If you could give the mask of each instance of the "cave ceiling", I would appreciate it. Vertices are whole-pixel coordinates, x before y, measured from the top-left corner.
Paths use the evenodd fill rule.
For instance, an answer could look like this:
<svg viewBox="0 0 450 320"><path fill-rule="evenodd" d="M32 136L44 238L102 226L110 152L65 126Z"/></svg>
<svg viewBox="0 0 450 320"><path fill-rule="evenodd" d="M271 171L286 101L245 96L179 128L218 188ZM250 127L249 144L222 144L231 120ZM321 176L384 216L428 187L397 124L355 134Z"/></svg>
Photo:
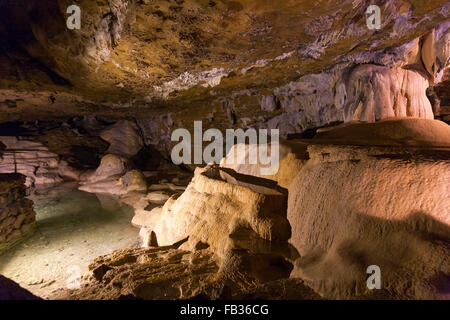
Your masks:
<svg viewBox="0 0 450 320"><path fill-rule="evenodd" d="M371 1L382 8L382 27L378 30L369 30L366 25L367 1L357 0L334 1L330 0L256 0L236 1L214 0L78 0L48 0L34 1L18 0L14 1L0 1L0 106L2 110L0 121L28 120L83 115L94 115L114 117L144 117L157 114L176 113L185 115L187 120L205 118L212 109L237 96L242 98L233 107L240 117L261 112L258 102L262 95L269 94L276 88L309 74L318 74L340 63L359 62L371 62L368 53L384 52L422 36L437 26L449 20L450 4L447 0ZM81 30L69 30L66 25L67 9L72 3L81 7Z"/></svg>

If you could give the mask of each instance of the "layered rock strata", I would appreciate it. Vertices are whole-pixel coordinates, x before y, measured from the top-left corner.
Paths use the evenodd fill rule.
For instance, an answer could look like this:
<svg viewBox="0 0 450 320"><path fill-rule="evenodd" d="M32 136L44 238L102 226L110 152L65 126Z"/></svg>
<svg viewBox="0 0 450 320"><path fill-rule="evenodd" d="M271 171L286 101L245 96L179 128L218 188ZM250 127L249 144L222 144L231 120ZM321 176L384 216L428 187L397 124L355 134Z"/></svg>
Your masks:
<svg viewBox="0 0 450 320"><path fill-rule="evenodd" d="M33 226L35 222L35 213L33 209L33 202L25 197L27 192L25 185L25 176L18 174L0 174L0 248L6 244L16 240L27 233Z"/></svg>
<svg viewBox="0 0 450 320"><path fill-rule="evenodd" d="M58 155L50 151L40 143L21 139L18 137L0 137L0 140L6 147L0 160L0 172L7 173L23 173L27 178L27 185L30 186L50 184L56 184L62 182L63 180L60 175L59 160L60 160Z"/></svg>
<svg viewBox="0 0 450 320"><path fill-rule="evenodd" d="M186 189L184 193L173 195L162 207L157 207L149 212L136 216L133 222L142 227L140 233L146 246L164 246L178 244L181 249L192 251L202 248L209 248L218 259L221 271L231 274L231 269L246 274L259 281L267 281L289 276L291 265L288 261L296 252L286 243L290 236L290 226L286 218L287 192L275 182L265 179L239 174L230 169L213 166L204 168L197 168L193 179Z"/></svg>

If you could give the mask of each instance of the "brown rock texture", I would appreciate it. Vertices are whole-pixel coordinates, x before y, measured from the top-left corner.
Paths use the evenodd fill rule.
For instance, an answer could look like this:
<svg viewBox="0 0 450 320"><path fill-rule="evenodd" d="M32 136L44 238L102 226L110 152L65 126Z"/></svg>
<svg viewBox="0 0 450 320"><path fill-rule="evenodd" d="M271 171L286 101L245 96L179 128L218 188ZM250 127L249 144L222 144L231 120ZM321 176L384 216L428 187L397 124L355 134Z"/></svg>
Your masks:
<svg viewBox="0 0 450 320"><path fill-rule="evenodd" d="M72 3L68 0L31 2L24 0L1 4L0 91L0 108L5 108L1 121L68 117L93 114L115 118L133 117L144 134L144 140L157 144L160 151L168 152L170 132L179 127L191 128L193 120L208 119L207 126L222 129L233 127L279 128L283 136L340 121L355 119L373 121L392 116L399 116L432 118L432 112L425 91L427 85L442 85L437 91L443 98L448 87L443 76L449 63L449 5L447 1L381 0L370 2L381 7L382 23L380 30L370 30L366 24L367 1L301 1L277 3L258 0L240 1L207 1L197 0L166 2L123 0L77 1L82 13L81 30L69 30L66 26L66 9ZM389 86L382 86L381 81L389 81Z"/></svg>
<svg viewBox="0 0 450 320"><path fill-rule="evenodd" d="M33 202L30 200L25 198L26 193L25 180L25 176L18 174L0 174L0 250L2 244L4 244L16 240L27 233L33 226L35 222L35 213L33 210Z"/></svg>
<svg viewBox="0 0 450 320"><path fill-rule="evenodd" d="M231 269L227 270L220 269L216 257L209 249L199 249L192 252L183 250L173 247L126 249L95 259L90 266L93 274L84 277L80 290L60 290L53 292L51 299L110 299L141 299L162 300L185 299L304 299L315 300L322 298L299 279L288 279L274 280L263 283Z"/></svg>
<svg viewBox="0 0 450 320"><path fill-rule="evenodd" d="M450 239L450 200L450 159L448 135L442 135L440 142L434 139L433 128L448 131L448 126L433 120L419 120L427 127L428 136L422 134L422 141L415 136L422 128L414 125L415 120L408 120L410 126L400 121L355 127L359 131L354 146L348 140L356 133L350 127L327 131L323 136L312 140L308 148L310 158L294 178L289 188L288 218L292 228L291 244L299 251L300 257L296 262L291 276L302 278L310 286L322 295L333 298L351 298L369 293L366 284L366 268L371 265L379 265L382 275L382 287L395 297L419 299L433 299L445 296L446 279L441 276L450 273L450 253L448 244ZM389 135L392 140L379 139L381 133ZM414 140L414 135L419 143L403 143ZM385 141L382 145L376 146L378 141ZM339 141L347 145L333 144Z"/></svg>
<svg viewBox="0 0 450 320"><path fill-rule="evenodd" d="M191 252L170 247L165 248L135 249L127 249L115 252L110 255L97 258L90 266L94 276L85 280L80 290L64 292L55 292L56 298L83 299L125 299L129 298L140 299L187 299L202 293L203 288L214 280L218 271L218 267L211 253L203 251Z"/></svg>
<svg viewBox="0 0 450 320"><path fill-rule="evenodd" d="M60 290L54 297L81 299L291 298L296 299L342 298L347 299L372 298L431 299L448 296L450 265L450 125L450 45L450 2L446 0L304 0L278 1L256 0L75 0L81 11L81 28L73 30L67 27L67 7L75 2L70 0L0 1L0 172L11 172L0 176L0 244L18 240L35 223L32 203L24 197L26 187L76 180L78 189L96 194L104 209L128 204L136 210L131 224L141 229L142 247L117 251L94 260L79 292ZM234 146L219 164L171 165L172 133L178 128L193 133L194 121L202 121L202 131L213 128L223 133L228 129L279 129L280 145L266 151L280 153L274 171L266 175L267 165L248 164L250 155L262 146L240 143ZM366 268L372 264L381 267L382 291L368 291ZM381 10L380 27L374 30L367 26L367 6L376 4ZM231 151L245 159L243 164L231 158Z"/></svg>

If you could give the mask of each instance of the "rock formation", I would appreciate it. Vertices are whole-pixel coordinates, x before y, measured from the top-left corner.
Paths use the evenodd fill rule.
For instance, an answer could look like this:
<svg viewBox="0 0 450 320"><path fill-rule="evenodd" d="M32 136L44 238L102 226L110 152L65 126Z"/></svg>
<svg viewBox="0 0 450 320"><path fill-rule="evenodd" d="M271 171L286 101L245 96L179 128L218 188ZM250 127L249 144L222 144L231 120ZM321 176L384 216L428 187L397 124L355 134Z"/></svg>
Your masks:
<svg viewBox="0 0 450 320"><path fill-rule="evenodd" d="M110 298L173 299L197 297L226 298L274 297L268 290L283 290L283 296L297 299L326 297L330 298L397 299L412 298L425 299L445 297L446 278L441 276L449 273L450 255L447 243L450 235L448 214L450 207L448 199L450 127L440 121L421 119L382 120L372 124L352 123L319 131L314 139L282 142L281 173L267 179L259 176L259 165L225 166L227 155L221 165L196 169L195 176L182 194L175 194L160 206L169 196L165 193L150 193L137 202L133 224L140 227L144 248L119 252L97 259L90 268L94 271L80 292L57 293L58 297L85 299ZM370 264L381 267L383 289L375 292L368 289L366 269ZM245 145L246 156L253 146ZM184 261L191 261L189 269L184 266ZM287 189L277 185L281 180ZM163 271L172 266L174 271Z"/></svg>
<svg viewBox="0 0 450 320"><path fill-rule="evenodd" d="M25 198L26 193L25 180L25 176L18 174L0 174L0 251L22 236L28 233L35 223L35 213L33 210L33 202L30 200Z"/></svg>
<svg viewBox="0 0 450 320"><path fill-rule="evenodd" d="M58 290L52 297L80 299L290 298L295 299L437 299L448 297L450 266L450 188L450 3L445 0L421 1L408 0L280 1L207 1L191 0L151 1L121 0L75 1L81 12L80 28L67 28L67 0L0 1L0 173L7 173L0 182L0 242L9 241L23 234L35 221L30 201L24 198L24 174L27 187L55 186L70 179L79 190L96 194L103 208L115 209L126 206L135 210L131 223L138 228L142 247L124 249L94 260L80 290ZM193 136L196 121L201 121L203 132L211 128L222 134L229 129L266 130L279 145L262 146L251 141L240 141L234 146L223 145L224 156L221 162L171 163L172 133L178 129ZM382 276L382 290L367 288L367 267L379 266ZM368 26L368 4L378 6L382 14L377 28ZM260 152L277 155L275 163L263 163ZM191 138L189 147L205 143ZM249 160L257 154L256 164Z"/></svg>
<svg viewBox="0 0 450 320"><path fill-rule="evenodd" d="M80 182L80 186L79 189L85 191L95 193L103 193L117 195L122 195L132 191L147 191L147 183L142 173L138 170L133 170L127 171L125 164L127 160L119 156L109 154L104 156L98 169L92 173L87 173Z"/></svg>
<svg viewBox="0 0 450 320"><path fill-rule="evenodd" d="M348 81L352 83L352 88L347 88L347 101L344 107L344 120L348 121L355 120L374 122L382 119L398 117L406 117L430 119L434 119L431 105L425 93L428 86L428 80L419 73L415 71L402 69L393 69L372 65L362 65L355 68L351 73Z"/></svg>
<svg viewBox="0 0 450 320"><path fill-rule="evenodd" d="M170 245L189 237L195 247L196 241L204 242L215 247L220 253L228 244L221 243L227 236L243 228L249 228L264 240L284 241L288 239L290 235L287 221L283 215L286 211L286 196L281 188L278 189L276 184L271 184L267 181L256 179L252 180L242 175L236 177L233 172L213 167L205 169L197 169L193 180L186 190L181 196L175 195L165 204L160 214L161 219L152 215L156 222L147 226L153 229L160 245ZM214 201L217 201L217 206L222 208L210 218L210 208L215 206ZM214 230L214 226L219 226L223 224L223 230ZM201 194L205 194L205 200L200 199ZM231 198L237 196L236 200Z"/></svg>
<svg viewBox="0 0 450 320"><path fill-rule="evenodd" d="M12 54L2 53L2 97L0 103L9 110L1 116L6 121L54 117L54 110L64 110L64 117L97 115L120 119L134 119L145 135L144 139L156 146L164 154L170 150L170 132L179 127L190 127L193 120L208 119L208 127L223 129L230 127L258 127L279 128L283 136L340 121L355 119L372 121L394 115L431 117L430 108L425 97L426 82L438 86L448 65L449 4L443 0L424 6L402 0L375 2L382 9L383 19L379 30L370 30L366 25L367 2L362 1L333 4L320 0L316 6L304 1L293 4L262 4L256 1L226 3L186 1L176 5L124 0L103 1L93 4L82 0L79 5L83 12L82 30L67 30L65 3L47 1L25 6L21 0L13 4L2 4L2 36ZM27 36L25 45L12 35L19 31ZM27 77L40 83L39 89L25 84ZM389 86L381 86L383 80L389 81ZM169 20L173 27L166 25Z"/></svg>
<svg viewBox="0 0 450 320"><path fill-rule="evenodd" d="M355 125L330 131L314 140L308 147L309 160L295 177L289 188L288 218L292 228L292 237L290 241L299 251L300 257L291 276L300 276L317 291L328 297L347 298L367 291L366 285L365 268L371 264L379 265L383 274L383 284L396 296L425 299L435 298L444 292L437 290L436 282L440 274L448 274L450 265L450 252L446 243L450 235L448 213L450 209L449 194L449 166L450 126L431 120L405 120L406 124L401 121L380 122L370 126ZM347 145L331 145L339 141ZM416 137L419 144L410 143ZM388 135L391 139L383 139L382 135ZM334 272L330 278L330 269Z"/></svg>
<svg viewBox="0 0 450 320"><path fill-rule="evenodd" d="M450 178L443 174L449 172L449 166L450 126L438 121L421 119L383 120L373 124L355 123L320 131L314 139L308 141L283 143L279 174L271 178L285 183L289 195L288 218L292 233L286 229L283 233L299 253L297 257L284 253L286 258L296 265L290 278L300 278L322 295L334 298L369 297L373 294L366 287L366 268L372 264L379 265L383 273L384 297L435 298L445 294L441 289L440 275L449 273L450 253L446 244L450 235L448 216L450 205L448 198ZM234 165L234 169L243 174L253 173L253 177L241 175L232 170L215 168L197 169L195 177L184 193L168 200L164 206L140 214L135 223L142 226L141 232L146 246L168 245L187 239L182 248L193 250L204 245L211 248L224 264L230 258L220 253L229 251L230 242L239 246L255 238L247 233L239 233L240 241L235 241L227 215L235 210L241 220L246 211L236 205L240 200L231 200L231 209L226 205L231 193L225 192L229 187L233 195L252 203L248 194L254 185L265 181L265 189L270 183L266 180L257 178L260 165L251 165ZM247 223L262 239L267 232L257 233L262 228ZM246 157L254 146L245 145ZM229 194L225 198L217 197L222 193ZM221 163L226 164L227 156ZM253 217L249 221L259 221ZM329 269L334 270L331 277Z"/></svg>
<svg viewBox="0 0 450 320"><path fill-rule="evenodd" d="M100 137L105 141L109 142L110 146L106 152L110 154L114 154L129 158L135 155L142 149L143 145L142 137L141 136L136 125L132 122L124 120L122 120L100 133Z"/></svg>
<svg viewBox="0 0 450 320"><path fill-rule="evenodd" d="M269 155L273 152L270 145L266 146L262 146L253 144L235 144L232 148L222 160L220 166L224 168L229 168L241 174L253 176L272 180L276 181L282 188L288 188L292 180L295 176L294 173L300 170L308 158L306 150L306 144L299 141L289 140L291 141L282 141L279 145L279 158L277 164L273 164L276 169L276 173L267 175L263 169L269 169L271 165L263 163L258 155L259 149L264 148L263 152L265 152ZM256 155L256 163L252 164L250 161L252 154ZM242 158L238 160L238 154Z"/></svg>
<svg viewBox="0 0 450 320"><path fill-rule="evenodd" d="M0 168L1 172L20 173L24 174L28 178L27 185L29 186L49 184L56 184L63 181L59 174L59 159L58 155L50 151L44 146L41 143L24 140L20 140L16 137L0 137L0 141L7 147L3 154L0 164Z"/></svg>
<svg viewBox="0 0 450 320"><path fill-rule="evenodd" d="M219 268L213 254L209 250L200 248L193 252L183 250L172 247L160 247L162 248L132 249L122 250L106 256L100 257L91 264L92 275L85 279L80 290L64 291L57 291L53 293L52 298L57 299L112 299L116 300L145 299L153 300L188 299L263 299L268 297L278 299L320 299L319 295L309 288L300 279L294 280L286 279L270 281L264 284L252 282L246 282L244 277L235 277L230 281L223 281L223 273L219 273Z"/></svg>
<svg viewBox="0 0 450 320"><path fill-rule="evenodd" d="M182 249L190 251L201 249L207 249L213 252L222 273L229 277L236 272L245 274L259 281L275 280L289 275L291 265L288 261L291 255L295 255L295 250L291 251L287 241L291 234L290 227L286 217L287 194L285 190L272 181L240 174L228 169L216 167L207 167L203 169L198 168L193 179L183 194L175 194L161 207L157 207L150 211L140 213L132 220L136 224L142 226L141 233L145 246L165 246L177 244Z"/></svg>

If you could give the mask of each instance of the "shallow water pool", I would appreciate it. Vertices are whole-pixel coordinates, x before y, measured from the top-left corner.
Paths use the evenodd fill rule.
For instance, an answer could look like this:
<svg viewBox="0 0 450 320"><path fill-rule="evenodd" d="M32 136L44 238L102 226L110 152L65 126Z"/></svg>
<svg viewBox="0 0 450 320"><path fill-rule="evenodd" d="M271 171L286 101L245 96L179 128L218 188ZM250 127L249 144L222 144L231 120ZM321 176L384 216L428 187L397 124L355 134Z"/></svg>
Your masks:
<svg viewBox="0 0 450 320"><path fill-rule="evenodd" d="M121 206L111 197L92 194L77 190L74 185L63 185L32 196L37 221L34 233L29 237L1 255L0 256L0 273L18 283L35 294L44 298L55 289L76 286L76 279L87 272L89 263L95 258L118 249L137 246L139 242L139 230L131 225L133 214L132 208Z"/></svg>

